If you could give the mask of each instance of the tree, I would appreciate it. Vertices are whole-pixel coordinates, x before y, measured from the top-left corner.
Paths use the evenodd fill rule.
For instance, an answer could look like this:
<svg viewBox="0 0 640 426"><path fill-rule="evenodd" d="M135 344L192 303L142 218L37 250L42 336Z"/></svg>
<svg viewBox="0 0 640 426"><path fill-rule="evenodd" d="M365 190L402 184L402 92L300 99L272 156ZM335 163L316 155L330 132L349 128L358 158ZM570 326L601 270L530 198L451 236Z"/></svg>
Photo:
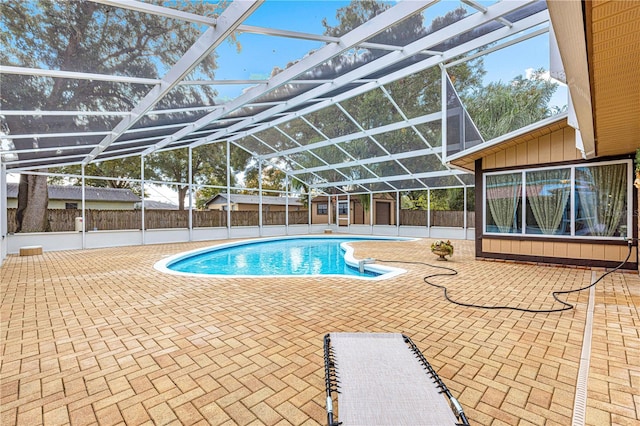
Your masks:
<svg viewBox="0 0 640 426"><path fill-rule="evenodd" d="M32 232L49 231L50 228L47 214L39 214L43 211L46 213L48 202L48 190L46 177L35 175L29 175L21 174L20 179L18 197L18 207L16 213L17 222L16 232ZM26 205L31 205L32 209L25 209ZM44 196L38 195L43 193Z"/></svg>
<svg viewBox="0 0 640 426"><path fill-rule="evenodd" d="M141 179L141 163L139 157L127 157L125 158L117 159L87 164L85 168L85 176L100 176L112 178L113 179L93 179L89 178L85 179L85 184L89 186L114 188L121 189L125 188L130 189L136 194L141 195L139 185L135 184L132 180ZM81 175L81 165L71 165L57 168L51 170L56 173L68 175ZM147 174L151 171L145 171L145 179L158 179L157 174ZM69 178L70 182L75 185L81 185L81 178ZM54 183L63 182L62 178L54 177L49 180Z"/></svg>
<svg viewBox="0 0 640 426"><path fill-rule="evenodd" d="M150 78L157 78L187 50L200 35L199 29L182 21L99 4L87 1L34 0L29 2L15 1L0 2L2 21L0 60L5 65ZM3 87L15 90L2 90L2 103L10 109L56 111L128 111L152 88L148 85L32 76L3 75ZM3 125L11 134L56 133L71 133L112 128L121 118L107 115L67 116L44 116L5 116ZM20 188L27 194L19 195L20 218L40 218L31 222L46 230L46 176L31 175ZM98 143L103 136L83 136L76 137L29 139L13 139L18 149L26 147L51 148L73 145L75 149L66 151L65 155L77 155L78 161L91 151L90 145ZM175 105L214 105L215 91L209 87L178 86L158 106ZM212 16L223 6L211 3L169 0L160 2L194 13ZM210 79L216 67L215 55L209 55L200 65L198 71ZM25 232L26 226L18 226Z"/></svg>
<svg viewBox="0 0 640 426"><path fill-rule="evenodd" d="M281 196L281 193L287 191L287 187L285 184L286 174L281 170L275 167L267 166L262 169L262 174L261 178L262 182L262 188L264 195ZM248 188L259 188L258 173L258 168L254 167L245 172L245 186ZM246 193L251 193L251 191L243 191Z"/></svg>
<svg viewBox="0 0 640 426"><path fill-rule="evenodd" d="M176 150L158 152L149 156L146 162L145 170L149 169L160 181L184 183L177 187L178 197L178 208L182 211L185 207L184 203L188 188L189 175L188 148ZM192 163L193 183L197 185L226 185L227 168L226 159L226 145L218 143L198 147L192 150ZM246 152L239 150L232 150L229 167L233 168L230 174L232 181L228 184L232 186L236 183L233 170L243 170L249 157ZM212 195L211 191L200 191L200 197ZM197 202L196 205L202 205L202 202ZM175 185L168 185L174 189Z"/></svg>
<svg viewBox="0 0 640 426"><path fill-rule="evenodd" d="M477 90L469 96L461 96L469 113L485 140L489 140L534 123L550 116L552 111L548 104L558 85L542 77L546 70L538 69L533 74L531 78L524 78L521 74L508 83L498 82L493 82Z"/></svg>

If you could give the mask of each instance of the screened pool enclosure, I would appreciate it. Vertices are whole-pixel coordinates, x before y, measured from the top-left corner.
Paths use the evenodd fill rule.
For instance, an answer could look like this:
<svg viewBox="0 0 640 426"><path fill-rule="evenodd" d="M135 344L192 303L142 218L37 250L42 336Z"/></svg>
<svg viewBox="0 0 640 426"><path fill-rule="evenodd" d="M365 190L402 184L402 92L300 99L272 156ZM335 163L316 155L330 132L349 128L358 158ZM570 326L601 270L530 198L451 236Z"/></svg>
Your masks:
<svg viewBox="0 0 640 426"><path fill-rule="evenodd" d="M82 224L88 222L85 185L114 186L117 180L141 198L132 208L140 216L133 232L108 234L109 245L316 232L345 224L350 232L410 235L433 235L433 216L427 213L423 225L403 227L401 210L429 209L435 191L459 188L461 212L473 211L468 205L475 185L474 175L447 165L447 156L481 145L496 136L475 122L473 111L465 107L465 99L478 98L482 86L516 77L526 69L491 76L496 64L541 39L548 62L549 17L545 1L488 1L314 2L243 1L213 2L92 0L64 3L32 0L3 2L2 82L0 176L3 189L20 175L33 177L29 188L34 191L39 177L48 177L49 185L81 185L83 189L76 206ZM153 193L165 194L168 187L172 203L182 208L182 225L160 235L146 226ZM233 226L232 194L256 195L256 227ZM62 248L106 246L106 239L83 225ZM216 226L196 218L216 194L228 194ZM267 196L285 197L283 219L270 229L267 217ZM3 241L3 255L36 239L16 233ZM4 190L1 202L3 235L7 235L11 201ZM378 224L376 203L389 204L389 221ZM465 213L456 236L465 239L472 220ZM308 217L291 222L293 206L302 203ZM127 160L129 170L106 168L110 162ZM263 177L269 173L278 175L278 186ZM531 69L550 66L532 60ZM362 220L355 218L356 204L360 204ZM312 217L326 209L326 219ZM537 120L555 112L548 109Z"/></svg>

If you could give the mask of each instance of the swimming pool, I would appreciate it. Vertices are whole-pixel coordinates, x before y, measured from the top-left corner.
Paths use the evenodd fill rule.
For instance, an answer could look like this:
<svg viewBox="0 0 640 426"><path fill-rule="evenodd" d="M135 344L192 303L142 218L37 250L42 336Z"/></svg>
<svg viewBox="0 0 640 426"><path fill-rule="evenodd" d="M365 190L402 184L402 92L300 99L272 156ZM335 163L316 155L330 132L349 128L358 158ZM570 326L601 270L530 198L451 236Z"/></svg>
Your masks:
<svg viewBox="0 0 640 426"><path fill-rule="evenodd" d="M347 236L299 236L295 237L265 238L224 244L174 255L156 263L154 267L163 272L182 275L252 277L315 276L337 275L355 278L376 279L386 279L404 272L404 270L375 264L373 259L356 259L353 255L353 249L348 243L360 241L391 241L408 240L403 238Z"/></svg>

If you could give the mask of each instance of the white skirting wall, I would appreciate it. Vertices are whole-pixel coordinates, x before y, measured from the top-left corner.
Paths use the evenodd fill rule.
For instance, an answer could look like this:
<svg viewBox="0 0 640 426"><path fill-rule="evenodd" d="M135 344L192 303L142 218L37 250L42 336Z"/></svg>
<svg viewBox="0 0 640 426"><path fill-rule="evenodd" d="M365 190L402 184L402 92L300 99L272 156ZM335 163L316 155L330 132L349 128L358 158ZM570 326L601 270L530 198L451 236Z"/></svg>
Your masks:
<svg viewBox="0 0 640 426"><path fill-rule="evenodd" d="M330 231L335 234L345 234L412 237L442 239L464 239L473 240L475 235L474 227L466 229L461 228L393 226L374 225L353 225L349 226L321 225L310 225L273 226L255 227L210 228L193 228L191 241L209 241L242 238L251 238L294 235L321 234ZM85 233L85 249L154 244L189 242L189 229L182 229L158 229L141 231L137 230L107 231L90 231ZM45 233L30 233L8 234L5 242L7 254L18 254L21 247L39 245L46 251L75 250L83 249L83 232L47 232Z"/></svg>

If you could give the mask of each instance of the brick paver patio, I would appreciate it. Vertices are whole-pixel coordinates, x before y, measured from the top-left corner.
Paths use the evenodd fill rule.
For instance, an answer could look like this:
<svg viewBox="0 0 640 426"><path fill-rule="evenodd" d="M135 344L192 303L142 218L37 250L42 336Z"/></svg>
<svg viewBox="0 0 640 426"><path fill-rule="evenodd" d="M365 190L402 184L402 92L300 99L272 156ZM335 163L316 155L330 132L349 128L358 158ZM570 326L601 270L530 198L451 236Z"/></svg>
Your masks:
<svg viewBox="0 0 640 426"><path fill-rule="evenodd" d="M537 314L505 310L482 310L456 306L444 300L440 290L426 285L421 278L436 271L426 266L406 265L407 273L388 281L368 281L338 278L243 279L187 278L163 274L153 269L153 263L167 256L213 243L192 243L45 253L28 257L9 256L1 269L2 299L1 425L74 424L229 424L321 424L325 423L322 338L329 331L401 332L410 335L460 401L473 425L571 425L588 309L589 290L565 298L577 306L569 312ZM612 273L596 286L592 346L584 417L587 425L640 425L640 345L639 332L640 278L634 273ZM473 259L473 242L456 241L456 254L446 265L458 269L458 276L431 279L448 287L450 296L466 303L501 304L539 309L559 307L549 294L554 290L578 288L589 284L594 274L592 270L480 261ZM409 242L357 243L356 256L437 263L429 250L430 239Z"/></svg>

